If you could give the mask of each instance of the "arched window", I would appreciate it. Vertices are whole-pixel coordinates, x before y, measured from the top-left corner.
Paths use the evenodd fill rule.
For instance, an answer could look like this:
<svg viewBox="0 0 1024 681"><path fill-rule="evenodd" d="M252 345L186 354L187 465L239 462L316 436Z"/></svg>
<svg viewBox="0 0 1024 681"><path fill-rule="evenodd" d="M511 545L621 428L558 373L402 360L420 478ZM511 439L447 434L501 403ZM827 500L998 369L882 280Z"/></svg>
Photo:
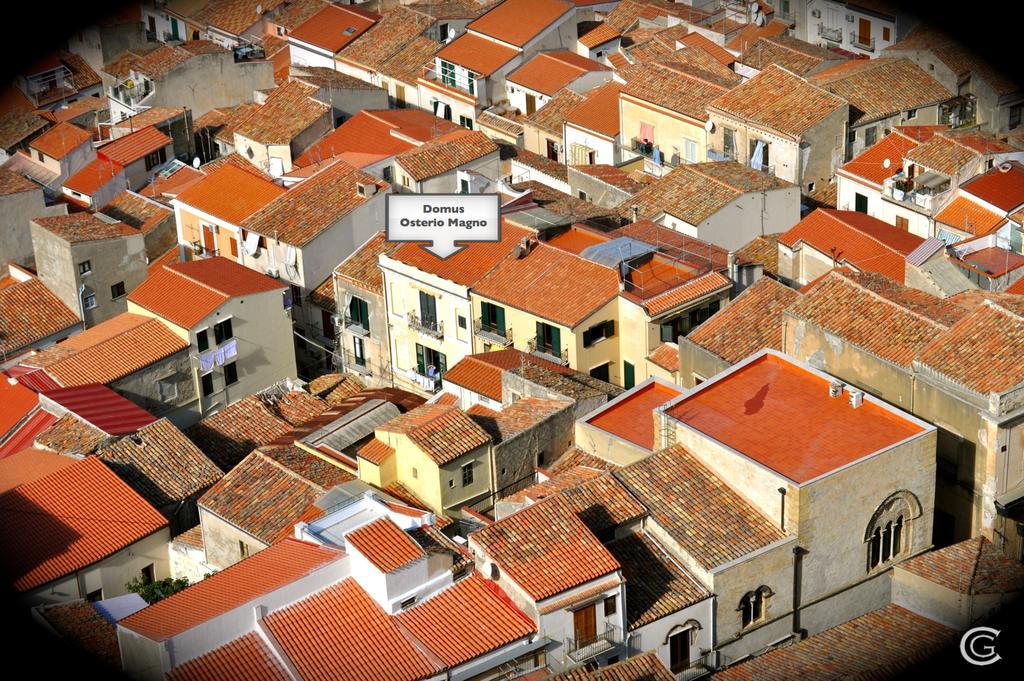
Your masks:
<svg viewBox="0 0 1024 681"><path fill-rule="evenodd" d="M767 600L773 593L769 587L762 585L758 589L746 593L742 598L740 603L741 619L742 626L746 627L761 621L765 618L766 612Z"/></svg>
<svg viewBox="0 0 1024 681"><path fill-rule="evenodd" d="M921 506L915 495L908 491L902 490L891 495L876 508L865 530L864 541L867 545L867 568L868 572L906 557L911 549L914 520L921 516Z"/></svg>

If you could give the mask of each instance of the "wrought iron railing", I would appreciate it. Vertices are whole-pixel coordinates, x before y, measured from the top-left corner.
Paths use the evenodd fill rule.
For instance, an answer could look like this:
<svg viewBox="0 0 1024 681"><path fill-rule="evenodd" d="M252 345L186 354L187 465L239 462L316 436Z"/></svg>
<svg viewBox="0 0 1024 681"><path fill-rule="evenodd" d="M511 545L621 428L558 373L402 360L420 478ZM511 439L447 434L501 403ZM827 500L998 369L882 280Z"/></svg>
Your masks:
<svg viewBox="0 0 1024 681"><path fill-rule="evenodd" d="M855 30L850 30L850 43L860 49L867 51L874 51L875 47L875 42L873 37L863 37Z"/></svg>
<svg viewBox="0 0 1024 681"><path fill-rule="evenodd" d="M609 624L604 631L589 639L566 639L565 644L567 655L574 661L578 663L609 652L621 644L623 640L621 628Z"/></svg>
<svg viewBox="0 0 1024 681"><path fill-rule="evenodd" d="M716 670L719 662L717 651L711 651L704 654L696 660L692 661L683 669L674 671L676 681L692 681L707 676Z"/></svg>
<svg viewBox="0 0 1024 681"><path fill-rule="evenodd" d="M417 314L410 311L407 315L407 321L410 327L439 339L443 337L443 323L435 319L423 319Z"/></svg>
<svg viewBox="0 0 1024 681"><path fill-rule="evenodd" d="M486 340L506 346L512 344L513 340L512 328L502 328L486 322L481 318L474 319L474 332L479 336Z"/></svg>
<svg viewBox="0 0 1024 681"><path fill-rule="evenodd" d="M564 365L568 365L568 353L567 348L560 351L553 347L542 342L539 343L536 336L528 341L528 351L550 361Z"/></svg>
<svg viewBox="0 0 1024 681"><path fill-rule="evenodd" d="M824 23L818 23L818 35L830 41L838 43L842 42L842 28L832 28L826 27Z"/></svg>
<svg viewBox="0 0 1024 681"><path fill-rule="evenodd" d="M350 351L346 350L344 354L345 358L345 366L349 369L357 373L368 376L372 374L370 364L366 357L357 357Z"/></svg>

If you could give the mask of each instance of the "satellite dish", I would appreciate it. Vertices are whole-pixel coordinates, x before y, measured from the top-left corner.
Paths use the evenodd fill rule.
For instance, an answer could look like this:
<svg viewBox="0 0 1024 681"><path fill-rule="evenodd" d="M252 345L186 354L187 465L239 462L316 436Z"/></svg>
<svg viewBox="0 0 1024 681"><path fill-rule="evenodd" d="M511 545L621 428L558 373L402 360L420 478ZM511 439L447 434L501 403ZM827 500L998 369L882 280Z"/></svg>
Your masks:
<svg viewBox="0 0 1024 681"><path fill-rule="evenodd" d="M766 23L766 17L762 14L756 14L754 21L755 25L759 27L763 27Z"/></svg>
<svg viewBox="0 0 1024 681"><path fill-rule="evenodd" d="M262 16L263 12L263 8L262 4L257 4L255 9L256 13L258 16Z"/></svg>
<svg viewBox="0 0 1024 681"><path fill-rule="evenodd" d="M1000 172L1003 173L1009 172L1012 168L1012 164L1009 162L1003 162L998 167Z"/></svg>
<svg viewBox="0 0 1024 681"><path fill-rule="evenodd" d="M713 121L709 119L704 123L704 128L708 133L712 133L715 129L715 125Z"/></svg>
<svg viewBox="0 0 1024 681"><path fill-rule="evenodd" d="M448 30L448 36L449 40L454 39L456 36L457 32L455 28L450 27Z"/></svg>
<svg viewBox="0 0 1024 681"><path fill-rule="evenodd" d="M891 167L891 162L889 158L885 158L883 162L883 168L887 169Z"/></svg>
<svg viewBox="0 0 1024 681"><path fill-rule="evenodd" d="M200 159L198 156L194 158L192 162L192 166L197 169L200 167L201 163Z"/></svg>
<svg viewBox="0 0 1024 681"><path fill-rule="evenodd" d="M749 8L750 12L756 12L760 10L760 3L755 0L751 2L750 1Z"/></svg>

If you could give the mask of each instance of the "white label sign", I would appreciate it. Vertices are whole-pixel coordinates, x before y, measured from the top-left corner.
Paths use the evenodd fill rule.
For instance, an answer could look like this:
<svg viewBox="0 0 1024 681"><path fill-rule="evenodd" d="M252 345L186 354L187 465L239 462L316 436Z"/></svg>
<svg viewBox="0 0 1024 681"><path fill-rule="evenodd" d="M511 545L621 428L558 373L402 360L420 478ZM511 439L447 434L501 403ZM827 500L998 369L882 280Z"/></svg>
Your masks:
<svg viewBox="0 0 1024 681"><path fill-rule="evenodd" d="M425 242L424 249L441 259L445 259L465 248L467 242L495 242L501 239L500 198L498 194L388 194L386 198L386 240L396 242Z"/></svg>

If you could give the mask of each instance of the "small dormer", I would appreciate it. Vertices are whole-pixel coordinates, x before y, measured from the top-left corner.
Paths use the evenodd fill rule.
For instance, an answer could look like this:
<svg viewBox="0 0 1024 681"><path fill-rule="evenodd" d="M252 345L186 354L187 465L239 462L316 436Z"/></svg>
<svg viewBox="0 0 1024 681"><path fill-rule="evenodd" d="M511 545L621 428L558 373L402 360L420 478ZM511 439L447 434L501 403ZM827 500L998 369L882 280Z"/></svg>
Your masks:
<svg viewBox="0 0 1024 681"><path fill-rule="evenodd" d="M388 517L379 517L351 531L344 536L345 550L350 555L352 575L366 592L388 613L395 613L416 603L430 578L427 554L419 544Z"/></svg>

